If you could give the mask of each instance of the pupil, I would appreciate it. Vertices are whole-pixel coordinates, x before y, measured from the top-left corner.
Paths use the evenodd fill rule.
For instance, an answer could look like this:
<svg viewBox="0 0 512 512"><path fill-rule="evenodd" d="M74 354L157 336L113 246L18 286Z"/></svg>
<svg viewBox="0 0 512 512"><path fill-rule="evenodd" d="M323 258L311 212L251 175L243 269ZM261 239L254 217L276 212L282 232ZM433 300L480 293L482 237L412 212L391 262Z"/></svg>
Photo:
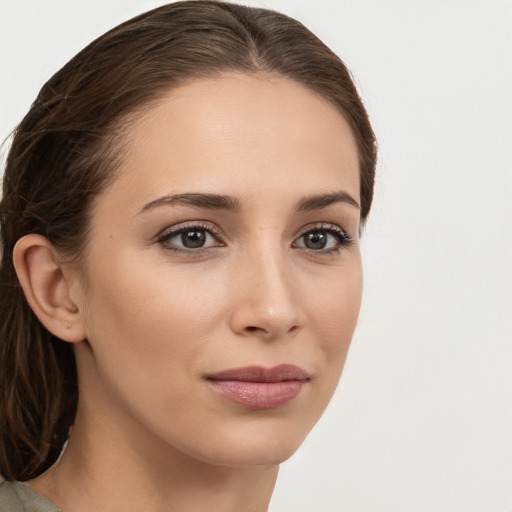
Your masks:
<svg viewBox="0 0 512 512"><path fill-rule="evenodd" d="M206 239L206 235L204 231L186 231L181 234L181 240L184 246L188 248L195 248L202 247L204 244Z"/></svg>
<svg viewBox="0 0 512 512"><path fill-rule="evenodd" d="M306 237L305 244L307 248L314 249L322 249L326 246L327 242L327 237L325 234L318 232L313 232L304 236Z"/></svg>

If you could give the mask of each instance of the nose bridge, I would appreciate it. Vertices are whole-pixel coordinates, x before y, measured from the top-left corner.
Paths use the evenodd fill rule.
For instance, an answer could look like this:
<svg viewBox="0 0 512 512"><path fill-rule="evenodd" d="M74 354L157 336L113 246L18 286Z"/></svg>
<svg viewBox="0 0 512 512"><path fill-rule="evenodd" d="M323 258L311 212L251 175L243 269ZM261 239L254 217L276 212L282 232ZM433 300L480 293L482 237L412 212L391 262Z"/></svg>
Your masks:
<svg viewBox="0 0 512 512"><path fill-rule="evenodd" d="M258 333L267 337L273 337L282 335L300 326L302 322L302 314L292 269L285 250L277 238L268 235L259 237L240 256L238 275L235 310L233 316L235 329L240 332L246 333Z"/></svg>

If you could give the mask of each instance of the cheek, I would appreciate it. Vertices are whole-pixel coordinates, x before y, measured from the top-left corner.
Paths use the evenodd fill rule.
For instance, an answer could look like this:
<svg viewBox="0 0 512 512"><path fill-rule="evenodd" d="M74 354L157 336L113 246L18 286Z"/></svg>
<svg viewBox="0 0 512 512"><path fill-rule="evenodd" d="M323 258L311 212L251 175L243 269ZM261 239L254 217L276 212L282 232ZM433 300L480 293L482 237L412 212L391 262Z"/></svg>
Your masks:
<svg viewBox="0 0 512 512"><path fill-rule="evenodd" d="M144 264L145 259L132 254L120 254L110 261L91 260L94 270L89 279L89 291L86 326L89 341L94 351L97 365L106 374L114 371L114 377L126 378L130 373L139 375L145 381L163 379L172 374L176 381L185 367L192 371L209 355L204 352L211 334L225 323L228 287L222 281L221 273L207 271L194 271L191 265L176 266L168 262L165 257L153 259L152 265Z"/></svg>
<svg viewBox="0 0 512 512"><path fill-rule="evenodd" d="M94 277L88 281L89 294L86 324L86 331L94 358L88 359L84 380L98 379L98 387L91 392L97 397L105 392L104 399L113 407L129 411L132 416L154 424L154 429L158 430L158 418L154 418L154 411L170 410L175 415L185 414L190 402L189 398L194 391L191 375L196 374L203 356L205 338L212 313L201 307L201 315L197 315L199 293L194 286L189 287L176 273L133 263L131 258L116 260L115 264L96 266Z"/></svg>
<svg viewBox="0 0 512 512"><path fill-rule="evenodd" d="M324 361L333 387L337 384L348 352L359 314L362 296L362 269L359 261L347 268L340 276L325 283L321 290L317 291L311 302L310 317L312 327L320 345L325 359Z"/></svg>

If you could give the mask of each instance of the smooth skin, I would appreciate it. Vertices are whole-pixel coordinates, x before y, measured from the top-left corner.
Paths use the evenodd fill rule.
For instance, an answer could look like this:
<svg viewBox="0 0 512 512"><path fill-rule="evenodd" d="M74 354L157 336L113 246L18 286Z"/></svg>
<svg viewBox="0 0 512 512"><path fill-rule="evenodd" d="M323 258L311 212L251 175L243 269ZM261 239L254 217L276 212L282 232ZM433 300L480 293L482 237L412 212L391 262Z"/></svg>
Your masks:
<svg viewBox="0 0 512 512"><path fill-rule="evenodd" d="M118 178L93 202L88 247L78 265L63 264L47 240L35 234L22 238L15 249L16 267L29 302L46 328L74 345L79 374L80 398L77 417L67 449L58 464L28 483L66 512L102 511L261 512L267 510L280 463L294 453L324 411L339 380L359 313L362 288L361 258L358 237L360 223L358 158L355 140L347 122L333 105L302 85L273 74L246 75L232 73L192 82L173 90L144 110L129 126ZM305 369L310 376L298 396L283 406L255 411L220 395L208 383L208 374L251 365L269 367L289 363Z"/></svg>

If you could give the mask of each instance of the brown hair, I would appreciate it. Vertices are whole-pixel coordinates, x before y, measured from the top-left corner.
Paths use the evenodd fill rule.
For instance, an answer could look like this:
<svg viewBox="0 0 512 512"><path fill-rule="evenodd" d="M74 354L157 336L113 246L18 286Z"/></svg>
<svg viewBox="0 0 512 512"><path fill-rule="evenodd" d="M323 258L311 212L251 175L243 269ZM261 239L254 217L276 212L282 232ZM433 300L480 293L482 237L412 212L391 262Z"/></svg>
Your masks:
<svg viewBox="0 0 512 512"><path fill-rule="evenodd" d="M28 305L14 270L12 256L15 243L26 234L35 233L46 236L58 251L70 258L78 259L86 244L89 206L93 197L101 192L114 176L127 117L166 91L187 81L228 70L277 73L305 85L333 103L351 125L358 146L360 166L361 220L365 222L372 202L376 155L375 138L365 110L343 62L302 24L282 14L267 10L214 1L196 0L169 4L135 17L104 34L80 52L45 84L28 113L16 129L6 164L0 213L2 256L0 271L0 473L7 479L29 480L47 469L58 457L75 416L78 394L76 368L71 345L56 338L42 326Z"/></svg>

